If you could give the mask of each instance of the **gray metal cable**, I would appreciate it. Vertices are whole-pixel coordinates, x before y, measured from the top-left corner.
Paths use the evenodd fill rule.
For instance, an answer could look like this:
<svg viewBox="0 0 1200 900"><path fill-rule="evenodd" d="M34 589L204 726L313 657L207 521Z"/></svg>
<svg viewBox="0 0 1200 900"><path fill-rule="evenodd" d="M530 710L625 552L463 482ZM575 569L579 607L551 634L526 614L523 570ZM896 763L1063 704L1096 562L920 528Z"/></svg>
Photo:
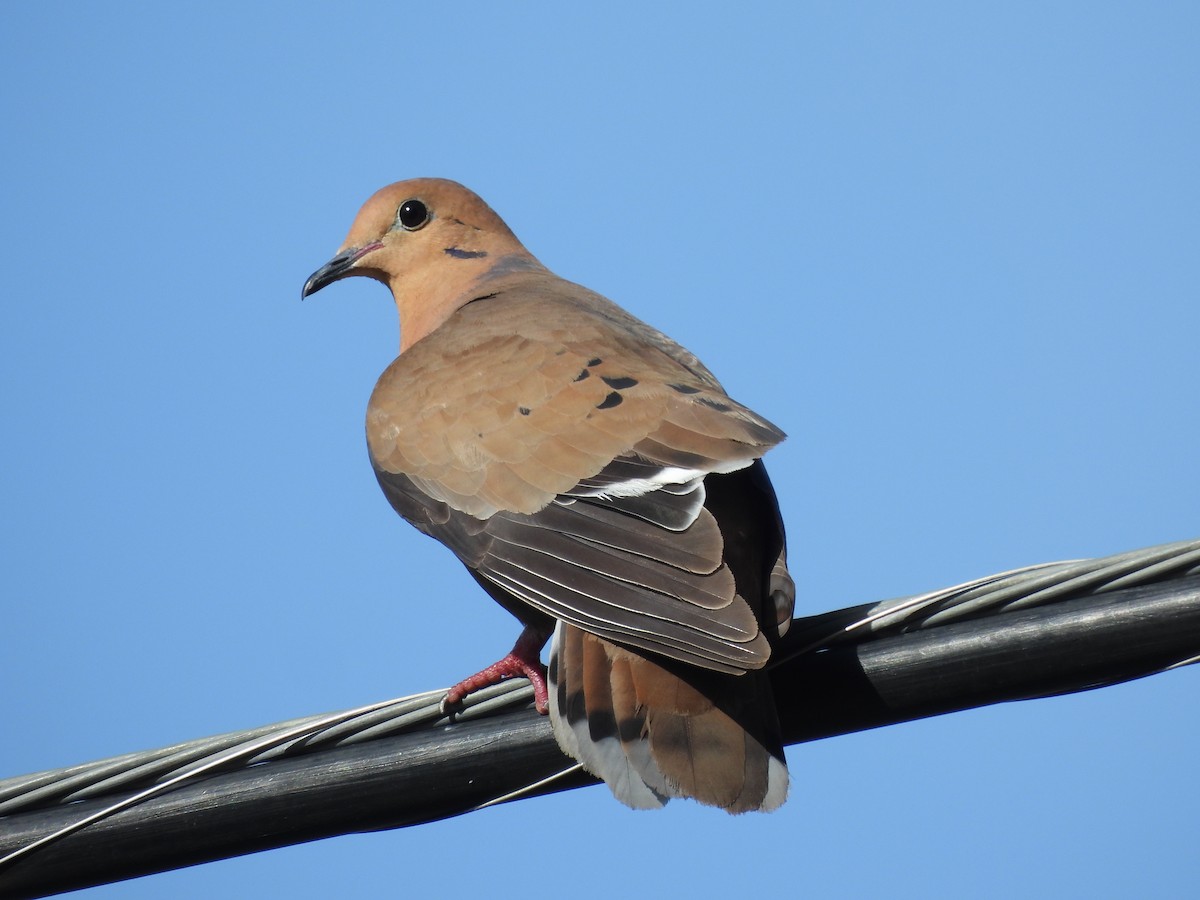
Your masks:
<svg viewBox="0 0 1200 900"><path fill-rule="evenodd" d="M1155 546L1094 559L1064 561L1040 564L997 574L919 595L894 599L811 617L792 625L812 641L800 653L850 640L860 642L893 634L907 633L983 616L1043 606L1076 597L1087 596L1184 577L1200 572L1200 539Z"/></svg>
<svg viewBox="0 0 1200 900"><path fill-rule="evenodd" d="M0 816L86 799L94 799L141 789L173 779L223 759L221 771L338 745L357 743L426 726L445 718L439 704L445 690L421 693L346 713L306 717L55 770L0 780ZM810 641L801 653L842 642L871 640L888 635L932 628L965 619L1054 603L1068 599L1182 577L1200 572L1200 539L1163 545L1097 559L1050 563L994 575L918 596L887 601L798 620L792 627ZM523 678L486 688L469 696L454 717L468 720L532 702L533 690ZM1200 655L1174 662L1174 666L1198 661Z"/></svg>
<svg viewBox="0 0 1200 900"><path fill-rule="evenodd" d="M412 729L446 718L439 706L445 690L416 694L384 703L366 713L355 710L340 714L310 716L236 732L198 739L160 749L127 754L67 768L0 780L0 816L119 793L161 782L206 765L222 755L234 756L228 768L240 767L331 746L356 743ZM478 718L499 709L524 705L532 701L533 690L526 680L519 679L488 687L470 695L453 717L463 720ZM304 728L307 724L315 727L279 745L244 756L236 756L239 747L252 747L273 735Z"/></svg>

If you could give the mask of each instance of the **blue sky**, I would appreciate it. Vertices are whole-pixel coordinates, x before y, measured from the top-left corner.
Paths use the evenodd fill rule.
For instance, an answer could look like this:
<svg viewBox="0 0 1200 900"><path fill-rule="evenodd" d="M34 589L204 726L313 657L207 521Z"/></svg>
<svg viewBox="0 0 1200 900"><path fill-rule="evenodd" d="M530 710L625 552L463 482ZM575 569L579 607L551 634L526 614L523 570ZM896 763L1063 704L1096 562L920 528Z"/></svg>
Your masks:
<svg viewBox="0 0 1200 900"><path fill-rule="evenodd" d="M380 185L421 174L456 178L481 193L550 269L605 293L696 351L734 394L791 434L767 459L787 520L803 613L910 594L1033 562L1101 555L1197 535L1196 400L1200 218L1200 13L1194 3L766 4L738 13L703 4L567 11L554 4L391 4L272 5L5 4L0 12L0 100L5 134L0 192L0 404L0 593L8 638L0 658L0 775L39 770L446 685L508 649L516 623L479 592L451 556L399 521L378 492L366 460L361 421L372 383L397 349L396 318L385 289L361 279L299 303L301 282L339 246L360 203ZM476 895L509 876L576 897L748 893L1101 897L1178 895L1195 887L1199 670L1186 670L1083 695L990 708L789 749L793 794L778 814L734 819L681 802L658 814L631 813L594 787L419 828L335 839L92 890L90 897Z"/></svg>

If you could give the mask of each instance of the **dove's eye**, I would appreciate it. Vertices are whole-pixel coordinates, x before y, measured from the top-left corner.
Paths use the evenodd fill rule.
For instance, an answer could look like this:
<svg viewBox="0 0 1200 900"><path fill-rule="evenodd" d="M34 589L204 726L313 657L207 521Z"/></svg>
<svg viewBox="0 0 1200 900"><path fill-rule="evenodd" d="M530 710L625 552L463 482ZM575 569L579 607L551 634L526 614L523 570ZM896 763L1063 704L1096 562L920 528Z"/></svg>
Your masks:
<svg viewBox="0 0 1200 900"><path fill-rule="evenodd" d="M416 199L410 199L403 202L398 209L396 217L397 223L406 230L417 230L428 222L429 218L428 210L424 203Z"/></svg>

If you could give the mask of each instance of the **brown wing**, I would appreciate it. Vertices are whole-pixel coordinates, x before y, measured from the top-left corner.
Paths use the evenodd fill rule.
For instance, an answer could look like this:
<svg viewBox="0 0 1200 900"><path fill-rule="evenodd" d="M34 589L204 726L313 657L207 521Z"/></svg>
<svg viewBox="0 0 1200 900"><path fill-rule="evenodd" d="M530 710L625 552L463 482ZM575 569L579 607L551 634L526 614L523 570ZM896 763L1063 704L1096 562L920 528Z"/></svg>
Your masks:
<svg viewBox="0 0 1200 900"><path fill-rule="evenodd" d="M705 475L747 467L784 436L773 425L728 398L712 380L640 336L572 304L548 304L545 298L497 297L470 303L440 328L405 352L379 380L368 414L368 439L378 479L396 509L420 528L448 545L468 566L504 594L601 637L711 669L736 673L763 666L770 652L753 607L739 596L725 560L721 532L705 507Z"/></svg>

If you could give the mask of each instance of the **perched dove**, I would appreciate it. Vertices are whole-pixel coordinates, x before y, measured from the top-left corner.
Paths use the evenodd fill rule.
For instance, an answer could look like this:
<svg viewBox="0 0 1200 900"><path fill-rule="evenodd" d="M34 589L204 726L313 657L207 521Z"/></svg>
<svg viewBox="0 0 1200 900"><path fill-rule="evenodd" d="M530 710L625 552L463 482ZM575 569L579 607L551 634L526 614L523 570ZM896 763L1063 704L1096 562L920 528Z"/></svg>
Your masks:
<svg viewBox="0 0 1200 900"><path fill-rule="evenodd" d="M401 322L401 353L378 380L367 411L367 440L376 478L396 512L456 554L485 591L526 625L511 654L449 691L447 703L509 675L525 675L534 683L537 708L550 714L559 745L633 808L660 808L670 797L690 797L733 813L777 808L785 799L788 779L774 703L764 667L791 618L795 588L786 568L784 526L760 456L785 437L774 425L728 397L717 380L693 354L603 297L546 270L478 196L450 180L417 179L386 186L365 202L339 252L306 281L303 297L347 276L368 275L391 288ZM538 655L552 631L548 683Z"/></svg>

